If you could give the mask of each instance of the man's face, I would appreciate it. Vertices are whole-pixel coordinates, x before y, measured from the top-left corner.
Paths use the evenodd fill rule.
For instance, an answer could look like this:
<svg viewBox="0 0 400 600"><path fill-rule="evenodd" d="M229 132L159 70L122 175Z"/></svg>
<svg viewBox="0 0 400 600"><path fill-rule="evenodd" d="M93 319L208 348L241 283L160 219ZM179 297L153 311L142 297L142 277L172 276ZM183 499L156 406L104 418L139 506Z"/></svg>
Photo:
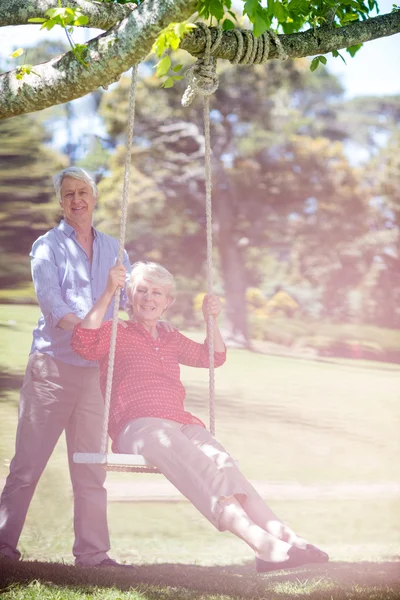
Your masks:
<svg viewBox="0 0 400 600"><path fill-rule="evenodd" d="M91 225L93 212L96 202L91 186L82 180L67 176L63 179L61 187L61 206L63 210L65 221L73 227L80 226Z"/></svg>

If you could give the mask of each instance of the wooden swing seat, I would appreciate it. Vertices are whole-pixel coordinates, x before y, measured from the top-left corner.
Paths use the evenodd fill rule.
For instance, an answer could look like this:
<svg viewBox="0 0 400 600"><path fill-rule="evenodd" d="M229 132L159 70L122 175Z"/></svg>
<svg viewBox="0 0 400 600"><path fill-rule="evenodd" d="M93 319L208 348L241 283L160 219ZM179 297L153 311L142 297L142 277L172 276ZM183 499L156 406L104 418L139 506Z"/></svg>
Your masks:
<svg viewBox="0 0 400 600"><path fill-rule="evenodd" d="M160 473L160 471L145 459L142 455L110 453L74 453L73 458L74 463L79 464L99 464L104 466L109 471L120 471L144 473Z"/></svg>

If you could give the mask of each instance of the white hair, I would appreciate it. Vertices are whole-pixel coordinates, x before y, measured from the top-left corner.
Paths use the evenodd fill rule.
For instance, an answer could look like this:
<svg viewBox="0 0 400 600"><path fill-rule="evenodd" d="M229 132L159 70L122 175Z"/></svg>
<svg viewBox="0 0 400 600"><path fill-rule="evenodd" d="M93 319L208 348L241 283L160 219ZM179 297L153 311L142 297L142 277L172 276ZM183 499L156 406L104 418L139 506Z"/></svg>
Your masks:
<svg viewBox="0 0 400 600"><path fill-rule="evenodd" d="M97 199L98 194L98 190L96 184L94 180L84 169L77 167L72 166L65 169L54 176L53 181L54 186L57 198L60 203L61 201L61 188L64 178L69 177L76 179L81 180L90 185L95 199Z"/></svg>
<svg viewBox="0 0 400 600"><path fill-rule="evenodd" d="M171 305L175 299L176 284L173 275L163 266L157 263L140 261L133 264L129 280L126 286L127 300L125 309L130 319L133 319L131 299L131 295L135 287L137 280L141 278L145 279L158 286L164 288L168 297L172 300Z"/></svg>

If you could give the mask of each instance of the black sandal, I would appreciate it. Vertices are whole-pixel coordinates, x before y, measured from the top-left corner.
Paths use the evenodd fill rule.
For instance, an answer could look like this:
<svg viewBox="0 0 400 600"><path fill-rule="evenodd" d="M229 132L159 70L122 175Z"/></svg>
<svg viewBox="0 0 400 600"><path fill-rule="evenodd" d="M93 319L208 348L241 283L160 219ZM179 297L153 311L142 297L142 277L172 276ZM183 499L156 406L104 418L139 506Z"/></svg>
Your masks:
<svg viewBox="0 0 400 600"><path fill-rule="evenodd" d="M300 549L292 546L288 551L288 557L285 561L275 562L265 561L256 557L256 571L259 573L269 572L274 570L287 569L296 567L311 563L324 563L329 561L329 557L327 553L324 552L315 546L308 543L305 549Z"/></svg>

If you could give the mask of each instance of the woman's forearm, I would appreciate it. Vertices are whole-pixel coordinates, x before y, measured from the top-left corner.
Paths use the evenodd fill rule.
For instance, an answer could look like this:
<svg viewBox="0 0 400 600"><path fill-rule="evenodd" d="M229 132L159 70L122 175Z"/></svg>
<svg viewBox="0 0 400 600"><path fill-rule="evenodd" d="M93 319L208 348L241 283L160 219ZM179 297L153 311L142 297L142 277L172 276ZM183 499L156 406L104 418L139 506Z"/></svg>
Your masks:
<svg viewBox="0 0 400 600"><path fill-rule="evenodd" d="M107 289L103 293L83 320L81 321L80 326L85 329L96 329L100 328L103 322L108 308L115 294L109 292Z"/></svg>
<svg viewBox="0 0 400 600"><path fill-rule="evenodd" d="M217 352L225 352L226 348L216 320L217 319L213 319L213 327L214 347L214 351Z"/></svg>

